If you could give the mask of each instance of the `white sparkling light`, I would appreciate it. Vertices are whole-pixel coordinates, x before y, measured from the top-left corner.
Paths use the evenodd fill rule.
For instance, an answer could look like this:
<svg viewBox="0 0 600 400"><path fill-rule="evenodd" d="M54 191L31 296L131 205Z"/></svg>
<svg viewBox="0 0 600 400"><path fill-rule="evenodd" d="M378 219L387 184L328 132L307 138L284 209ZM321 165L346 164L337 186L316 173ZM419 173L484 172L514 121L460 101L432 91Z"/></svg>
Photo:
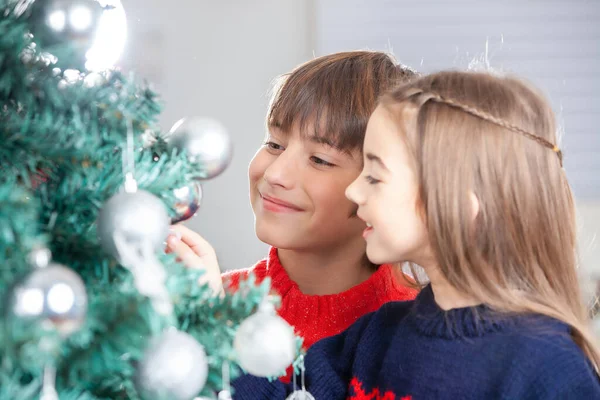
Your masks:
<svg viewBox="0 0 600 400"><path fill-rule="evenodd" d="M19 293L19 309L14 311L19 315L34 316L42 313L44 306L44 294L42 290L37 288L28 288Z"/></svg>
<svg viewBox="0 0 600 400"><path fill-rule="evenodd" d="M72 28L76 31L84 31L90 28L92 24L92 13L89 7L81 6L76 6L70 9L69 16L69 21Z"/></svg>
<svg viewBox="0 0 600 400"><path fill-rule="evenodd" d="M55 10L48 15L47 22L51 29L58 32L64 30L66 23L66 15L64 11L60 10Z"/></svg>
<svg viewBox="0 0 600 400"><path fill-rule="evenodd" d="M73 307L75 300L75 295L71 287L64 283L57 283L48 291L48 295L47 299L49 307L52 311L56 313L61 314L68 312Z"/></svg>

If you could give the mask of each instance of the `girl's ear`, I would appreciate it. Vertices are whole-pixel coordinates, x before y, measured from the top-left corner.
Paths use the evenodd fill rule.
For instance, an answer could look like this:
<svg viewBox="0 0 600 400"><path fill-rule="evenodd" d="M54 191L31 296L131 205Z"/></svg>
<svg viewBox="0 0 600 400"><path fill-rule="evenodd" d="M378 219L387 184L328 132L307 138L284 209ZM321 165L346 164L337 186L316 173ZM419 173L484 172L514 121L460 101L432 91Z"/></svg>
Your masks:
<svg viewBox="0 0 600 400"><path fill-rule="evenodd" d="M480 209L480 206L479 201L477 197L474 193L473 191L469 191L469 196L471 204L471 220L474 221L478 214Z"/></svg>

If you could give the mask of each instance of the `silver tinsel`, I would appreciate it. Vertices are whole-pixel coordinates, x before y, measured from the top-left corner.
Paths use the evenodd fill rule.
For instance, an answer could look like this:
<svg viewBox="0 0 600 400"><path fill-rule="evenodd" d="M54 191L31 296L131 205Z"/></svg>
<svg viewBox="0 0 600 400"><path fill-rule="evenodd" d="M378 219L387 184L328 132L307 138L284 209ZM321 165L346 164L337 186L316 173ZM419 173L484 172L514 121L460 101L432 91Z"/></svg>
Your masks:
<svg viewBox="0 0 600 400"><path fill-rule="evenodd" d="M224 127L217 121L208 118L196 117L180 119L171 129L166 139L171 149L176 149L179 151L185 151L190 161L198 166L199 170L196 177L203 180L211 179L222 173L230 163L233 155L233 146L231 140Z"/></svg>
<svg viewBox="0 0 600 400"><path fill-rule="evenodd" d="M162 248L167 237L170 224L170 220L166 208L159 198L144 190L139 190L132 193L124 192L114 195L105 203L99 213L97 221L97 229L98 237L103 248L110 254L119 259L119 253L115 244L114 235L117 230L123 234L125 242L134 248L141 248L144 243L148 243L157 251Z"/></svg>
<svg viewBox="0 0 600 400"><path fill-rule="evenodd" d="M139 391L143 394L144 398L153 399L190 400L199 394L206 382L208 374L208 363L204 349L195 339L188 334L174 329L170 329L151 342L138 367L135 383Z"/></svg>

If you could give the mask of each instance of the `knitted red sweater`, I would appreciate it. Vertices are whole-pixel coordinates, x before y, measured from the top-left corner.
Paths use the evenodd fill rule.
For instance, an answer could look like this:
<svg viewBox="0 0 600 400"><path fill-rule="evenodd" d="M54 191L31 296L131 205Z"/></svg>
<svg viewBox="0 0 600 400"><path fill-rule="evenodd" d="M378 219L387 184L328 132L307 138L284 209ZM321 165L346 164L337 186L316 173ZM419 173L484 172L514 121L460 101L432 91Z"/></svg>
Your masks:
<svg viewBox="0 0 600 400"><path fill-rule="evenodd" d="M291 280L279 260L276 248L271 248L267 259L261 260L251 268L227 272L222 275L225 286L233 290L237 290L240 280L246 279L249 273L253 272L259 282L269 275L272 281L272 289L281 296L281 306L278 314L294 327L296 334L304 338L304 347L308 348L313 344L323 338L335 335L343 331L363 315L376 310L385 303L392 301L412 300L416 297L417 291L402 285L398 282L390 265L381 265L370 278L342 293L331 295L306 295L301 292L296 283Z"/></svg>

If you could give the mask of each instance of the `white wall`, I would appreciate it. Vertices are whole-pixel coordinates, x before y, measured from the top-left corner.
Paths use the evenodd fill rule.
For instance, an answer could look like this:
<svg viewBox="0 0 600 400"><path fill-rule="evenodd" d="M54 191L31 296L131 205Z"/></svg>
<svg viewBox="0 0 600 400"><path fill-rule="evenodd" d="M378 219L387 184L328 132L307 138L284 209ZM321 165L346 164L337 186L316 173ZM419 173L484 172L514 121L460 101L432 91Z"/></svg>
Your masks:
<svg viewBox="0 0 600 400"><path fill-rule="evenodd" d="M579 248L581 259L582 276L586 279L593 278L600 281L600 201L588 202L580 202L577 204L579 231Z"/></svg>
<svg viewBox="0 0 600 400"><path fill-rule="evenodd" d="M166 104L160 120L163 130L168 130L175 121L183 116L202 115L217 118L226 126L234 141L235 151L233 162L225 173L204 185L204 203L197 216L187 224L210 241L215 247L224 269L247 267L266 255L267 246L255 239L253 217L248 198L247 165L263 139L268 90L272 79L312 57L311 35L309 31L310 2L302 0L166 0L123 0L128 17L130 35L123 64L152 81Z"/></svg>
<svg viewBox="0 0 600 400"><path fill-rule="evenodd" d="M365 48L377 50L392 50L399 60L425 73L448 68L465 68L473 61L478 61L479 66L512 72L533 82L549 96L564 132L560 143L565 155L565 168L577 200L582 268L585 272L595 270L600 280L600 193L600 135L597 130L600 123L600 1L535 0L451 0L320 0L315 3L315 47L317 55L340 51Z"/></svg>
<svg viewBox="0 0 600 400"><path fill-rule="evenodd" d="M246 267L264 256L267 247L255 238L252 213L249 205L246 169L263 136L263 124L267 103L266 95L272 78L313 57L328 52L369 47L384 49L391 47L403 61L423 70L466 65L473 55L483 53L486 37L490 37L496 67L501 62L523 68L535 64L542 76L545 64L558 69L556 60L530 60L525 64L517 59L522 54L528 55L526 45L547 36L532 29L518 28L519 21L534 20L535 15L547 16L560 3L556 1L543 13L504 20L499 16L520 10L516 1L501 4L490 0L479 2L470 0L452 1L451 20L444 19L446 2L428 0L434 7L419 14L419 7L427 2L347 0L181 0L173 2L161 0L123 0L128 16L130 36L122 64L154 82L166 105L160 120L164 130L168 130L174 121L185 115L204 115L217 118L225 124L234 139L235 155L232 164L224 174L205 185L204 204L198 216L187 224L204 235L216 248L224 269ZM585 188L585 182L593 182L593 177L578 184L588 196L578 202L581 239L580 246L584 269L594 267L600 271L600 246L593 239L600 234L600 199L594 196L600 188ZM580 55L583 46L600 40L595 36L555 55L567 54L573 57L572 67L580 70L566 71L568 84L599 62L585 58L599 55L598 48ZM559 28L594 36L600 31L585 15L597 16L599 12L585 13L579 8L596 4L592 2L577 2L577 15L584 19L577 30L566 27L555 19L550 34ZM447 43L453 27L465 25L459 18L466 16L478 23ZM495 26L491 18L476 18L477 9L488 10L486 4L494 6ZM584 89L582 95L593 96L588 108L598 108L600 91ZM532 57L541 57L543 51L552 51L553 46L536 45ZM586 149L585 143L565 140L573 150ZM529 12L534 5L541 6L547 3L529 3ZM500 34L504 34L505 44L499 44ZM600 87L597 75L592 88ZM459 7L468 7L469 13L460 12ZM558 46L565 42L559 38L553 42ZM564 107L569 108L569 98L565 97ZM590 160L600 159L598 152ZM502 31L493 30L494 26L502 27ZM422 44L431 38L429 46ZM592 135L595 144L598 135Z"/></svg>

